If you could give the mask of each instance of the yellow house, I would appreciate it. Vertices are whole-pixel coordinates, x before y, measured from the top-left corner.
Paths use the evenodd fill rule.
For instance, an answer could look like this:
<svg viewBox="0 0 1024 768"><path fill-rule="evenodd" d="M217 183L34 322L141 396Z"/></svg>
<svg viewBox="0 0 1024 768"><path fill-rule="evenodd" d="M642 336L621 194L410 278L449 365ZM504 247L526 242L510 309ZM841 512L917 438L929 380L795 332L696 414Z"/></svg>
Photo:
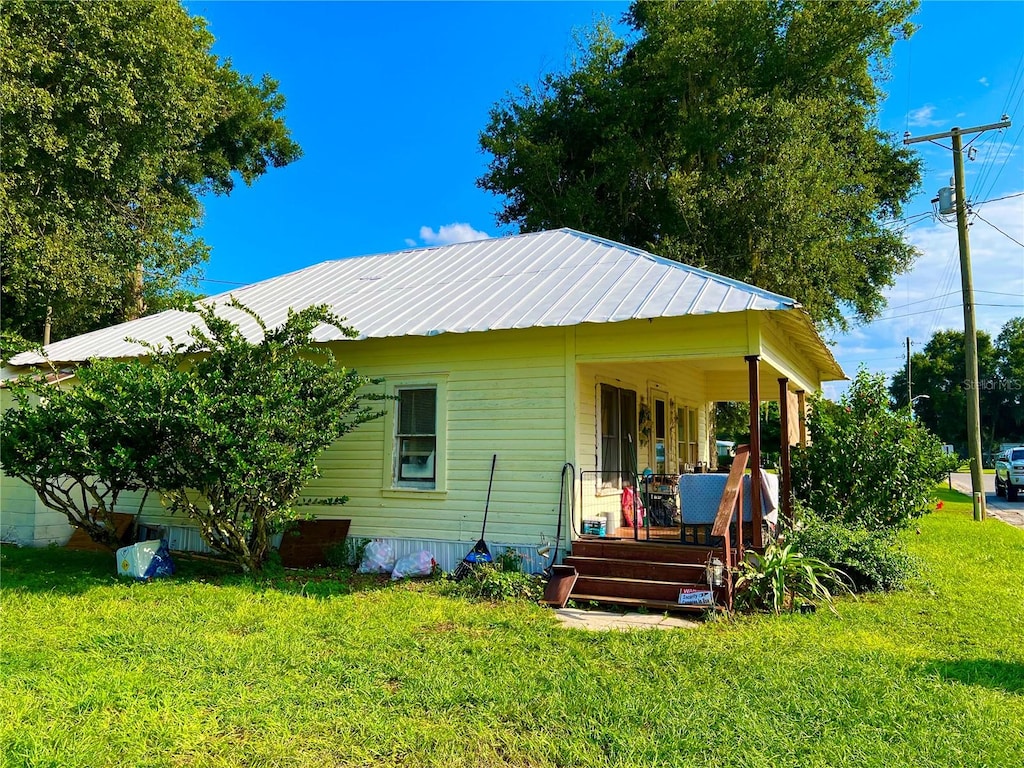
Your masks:
<svg viewBox="0 0 1024 768"><path fill-rule="evenodd" d="M608 535L625 524L621 502L624 483L648 467L657 478L713 467L716 457L713 418L715 401L781 400L790 412L789 442L795 442L802 395L845 376L803 310L791 299L577 231L565 229L489 240L330 261L230 292L272 326L282 321L287 309L327 302L359 332L359 339L345 340L331 328L317 329L317 341L332 345L342 364L382 380L390 399L386 417L361 426L326 452L318 462L322 475L305 490L310 499L348 495L345 507L309 507L320 516L351 518L350 536L392 540L399 554L426 548L446 570L453 567L480 536L492 456L497 455L485 537L493 551L514 546L534 569L546 564L537 552L543 541L558 539L563 552L583 533L585 516L602 514ZM145 352L128 338L159 342L170 336L183 341L198 318L189 312L170 311L51 344L45 351L51 361L69 366L96 357L129 358ZM36 502L4 478L1 530L17 521L23 542L41 543L54 537L27 533ZM171 519L155 504L145 512L146 523L167 525L174 547L196 547L200 541L187 520ZM6 376L42 360L28 352L11 360ZM224 304L227 294L204 301Z"/></svg>

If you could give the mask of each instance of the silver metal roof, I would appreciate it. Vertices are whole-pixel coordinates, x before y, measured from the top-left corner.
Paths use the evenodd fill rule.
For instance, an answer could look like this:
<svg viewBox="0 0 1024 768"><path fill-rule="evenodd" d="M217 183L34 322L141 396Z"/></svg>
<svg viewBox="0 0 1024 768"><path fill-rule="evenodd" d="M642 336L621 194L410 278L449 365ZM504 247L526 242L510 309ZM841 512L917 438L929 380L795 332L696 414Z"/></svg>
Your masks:
<svg viewBox="0 0 1024 768"><path fill-rule="evenodd" d="M224 305L232 296L257 313L271 328L283 323L290 307L297 310L313 304L328 304L365 338L377 338L557 326L752 310L793 310L800 306L792 299L627 246L568 229L329 261L202 300L204 304ZM95 357L124 358L146 353L143 347L128 338L159 344L171 337L178 342L188 341L190 329L200 322L194 313L172 310L53 343L44 350L49 360L56 363L82 361ZM258 334L257 326L235 310L223 308L217 312L238 321L246 333ZM319 342L345 339L335 327L322 326L313 334ZM12 358L9 364L19 366L44 362L36 353L23 353Z"/></svg>

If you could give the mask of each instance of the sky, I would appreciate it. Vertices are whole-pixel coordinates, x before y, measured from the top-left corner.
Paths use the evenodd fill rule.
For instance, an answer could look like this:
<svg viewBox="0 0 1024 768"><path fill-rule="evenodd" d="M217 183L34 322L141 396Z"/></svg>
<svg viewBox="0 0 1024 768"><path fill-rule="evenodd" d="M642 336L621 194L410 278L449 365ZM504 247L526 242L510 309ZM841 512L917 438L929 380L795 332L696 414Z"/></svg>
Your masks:
<svg viewBox="0 0 1024 768"><path fill-rule="evenodd" d="M187 2L191 14L204 17L216 40L214 52L254 78L270 73L287 99L285 121L305 154L297 163L270 171L251 187L238 186L230 196L205 198L205 217L199 233L213 249L199 289L211 295L327 260L515 233L494 220L501 200L475 186L489 159L477 145L492 105L550 72L566 69L577 49L574 40L602 17L618 24L627 2L209 2ZM1011 128L978 135L973 160L965 161L966 196L973 210L970 237L978 328L996 336L1006 320L1024 312L1024 2L945 2L926 0L913 19L919 30L894 48L879 125L898 139L996 123L1009 114ZM934 216L932 200L953 174L953 155L949 139L913 145L924 161L922 189L905 208L904 237L921 252L914 266L887 291L888 307L877 321L824 335L841 365L851 377L860 366L889 375L905 365L906 337L919 352L938 329L963 330L958 240L954 217ZM840 395L843 385L828 385L826 395Z"/></svg>

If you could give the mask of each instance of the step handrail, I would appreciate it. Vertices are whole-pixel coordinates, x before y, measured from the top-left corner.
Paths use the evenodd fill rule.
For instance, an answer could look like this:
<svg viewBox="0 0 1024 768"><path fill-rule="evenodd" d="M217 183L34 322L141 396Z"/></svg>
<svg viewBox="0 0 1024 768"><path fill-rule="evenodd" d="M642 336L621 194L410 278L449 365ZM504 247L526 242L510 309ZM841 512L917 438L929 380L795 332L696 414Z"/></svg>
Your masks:
<svg viewBox="0 0 1024 768"><path fill-rule="evenodd" d="M727 607L731 611L733 607L734 588L733 583L733 570L743 556L743 505L742 482L749 460L749 446L743 445L736 448L735 455L712 529L712 536L723 538L723 559ZM736 516L737 545L735 563L730 538L730 524L734 512Z"/></svg>

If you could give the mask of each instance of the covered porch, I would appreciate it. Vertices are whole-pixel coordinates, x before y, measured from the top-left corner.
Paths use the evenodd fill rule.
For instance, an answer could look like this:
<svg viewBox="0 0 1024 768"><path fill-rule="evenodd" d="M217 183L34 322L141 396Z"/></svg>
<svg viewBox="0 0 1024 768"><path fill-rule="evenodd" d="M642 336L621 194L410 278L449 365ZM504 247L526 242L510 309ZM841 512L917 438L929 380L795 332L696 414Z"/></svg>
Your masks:
<svg viewBox="0 0 1024 768"><path fill-rule="evenodd" d="M785 312L749 311L620 324L630 338L617 355L607 343L608 326L604 326L605 347L590 349L577 331L577 466L571 555L567 560L580 574L573 598L685 611L685 595L700 590L713 592L716 605L732 604L729 572L747 547L762 550L776 526L792 517L790 448L806 441L805 416L808 393L820 391L823 382L846 377L799 309ZM750 442L743 455L747 475L740 469L731 487L727 468L719 472L714 418L716 402L746 401L750 414ZM779 403L780 445L762 445L759 406L768 400ZM708 589L706 567L718 559L727 573L719 585ZM772 472L758 473L766 450L779 455Z"/></svg>

